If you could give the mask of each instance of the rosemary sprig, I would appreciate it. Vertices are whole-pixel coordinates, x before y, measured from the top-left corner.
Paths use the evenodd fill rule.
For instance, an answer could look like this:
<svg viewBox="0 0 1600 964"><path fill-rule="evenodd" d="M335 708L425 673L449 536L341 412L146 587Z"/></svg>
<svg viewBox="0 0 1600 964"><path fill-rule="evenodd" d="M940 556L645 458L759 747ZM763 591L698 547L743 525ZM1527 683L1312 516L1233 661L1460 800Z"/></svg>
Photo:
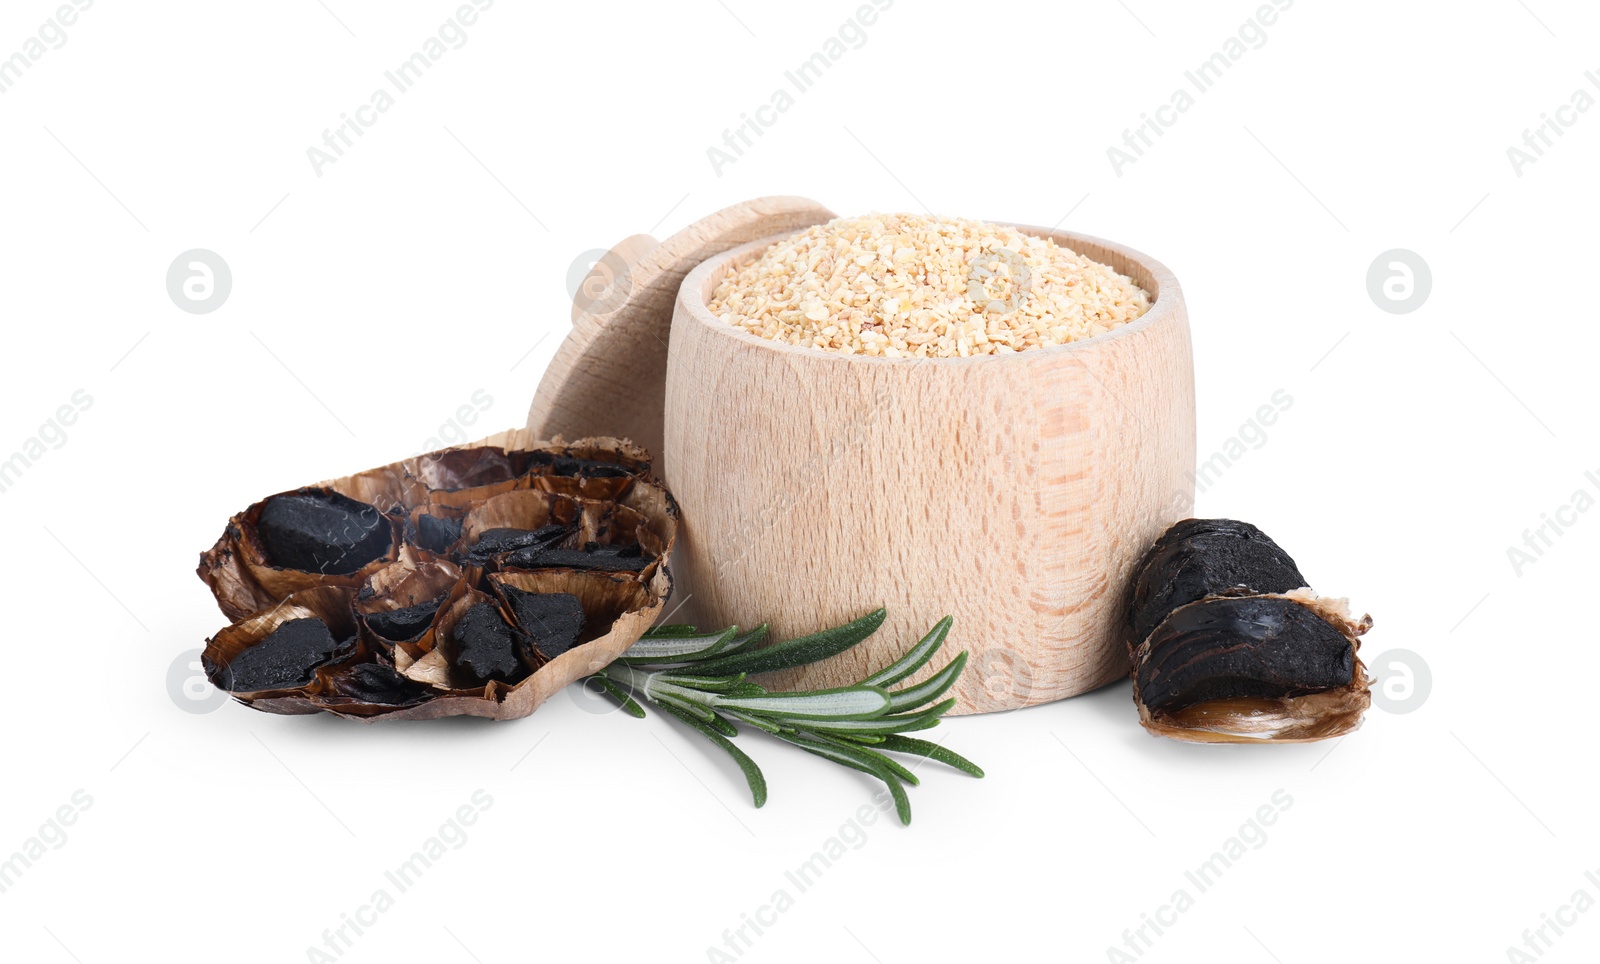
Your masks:
<svg viewBox="0 0 1600 964"><path fill-rule="evenodd" d="M910 677L930 661L948 635L953 620L947 616L894 663L848 687L798 692L770 692L747 676L807 665L846 651L865 640L882 625L887 612L881 608L854 621L804 637L758 647L768 634L766 624L742 634L736 626L708 634L686 624L654 627L616 661L590 678L628 713L641 719L646 715L635 694L694 729L731 755L746 777L756 808L767 802L767 783L757 764L731 742L742 723L823 758L882 779L893 798L902 823L909 824L912 811L903 784L917 785L916 775L886 753L910 754L939 762L976 777L984 776L980 767L940 745L903 734L931 729L955 703L954 699L941 700L963 673L968 656L964 651L926 682L892 691L888 688Z"/></svg>

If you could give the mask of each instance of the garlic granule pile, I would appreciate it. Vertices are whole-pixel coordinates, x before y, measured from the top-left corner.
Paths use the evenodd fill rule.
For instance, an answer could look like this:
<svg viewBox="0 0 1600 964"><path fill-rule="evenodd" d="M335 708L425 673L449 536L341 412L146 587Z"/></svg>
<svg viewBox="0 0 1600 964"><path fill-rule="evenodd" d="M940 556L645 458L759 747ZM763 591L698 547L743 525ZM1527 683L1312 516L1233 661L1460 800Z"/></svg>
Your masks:
<svg viewBox="0 0 1600 964"><path fill-rule="evenodd" d="M1044 238L1027 235L1009 227L971 220L903 214L873 214L858 218L839 218L778 242L734 270L716 287L708 307L719 319L758 336L794 345L850 354L892 357L961 357L1012 352L1067 343L1097 335L1137 319L1150 307L1149 295L1128 277Z"/></svg>

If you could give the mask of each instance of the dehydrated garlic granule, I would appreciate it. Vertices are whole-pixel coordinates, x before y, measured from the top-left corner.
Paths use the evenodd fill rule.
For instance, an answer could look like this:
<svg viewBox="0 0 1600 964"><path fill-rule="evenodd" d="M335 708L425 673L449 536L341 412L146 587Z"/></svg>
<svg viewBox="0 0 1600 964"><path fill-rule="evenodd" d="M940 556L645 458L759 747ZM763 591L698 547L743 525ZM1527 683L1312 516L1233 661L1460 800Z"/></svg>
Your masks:
<svg viewBox="0 0 1600 964"><path fill-rule="evenodd" d="M1027 235L1010 227L963 219L903 214L873 214L858 218L839 218L778 242L734 269L716 288L708 307L721 320L764 338L827 351L889 357L961 357L1012 352L1068 343L1097 335L1137 319L1150 307L1149 295L1127 276L1044 238Z"/></svg>

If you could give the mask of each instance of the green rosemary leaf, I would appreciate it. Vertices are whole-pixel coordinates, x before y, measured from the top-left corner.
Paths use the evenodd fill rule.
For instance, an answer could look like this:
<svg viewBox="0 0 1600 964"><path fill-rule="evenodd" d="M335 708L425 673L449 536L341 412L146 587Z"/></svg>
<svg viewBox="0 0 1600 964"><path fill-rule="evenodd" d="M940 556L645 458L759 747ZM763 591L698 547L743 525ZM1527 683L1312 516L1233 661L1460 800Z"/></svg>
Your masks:
<svg viewBox="0 0 1600 964"><path fill-rule="evenodd" d="M598 681L603 691L617 702L623 710L636 718L642 719L646 718L646 712L631 696L625 692L611 680L601 676L593 676L588 679Z"/></svg>
<svg viewBox="0 0 1600 964"><path fill-rule="evenodd" d="M730 717L751 726L772 734L778 734L782 728L777 724L761 716L749 714L734 710L722 710Z"/></svg>
<svg viewBox="0 0 1600 964"><path fill-rule="evenodd" d="M844 748L823 742L813 737L791 731L786 731L776 735L783 740L822 757L876 777L881 777L887 772L870 761L856 756Z"/></svg>
<svg viewBox="0 0 1600 964"><path fill-rule="evenodd" d="M887 759L878 754L863 749L855 751L851 748L822 742L802 736L784 733L778 736L816 755L875 776L887 785L895 801L897 812L903 824L910 825L911 815L909 800L897 775L891 769L880 764L874 758Z"/></svg>
<svg viewBox="0 0 1600 964"><path fill-rule="evenodd" d="M697 627L687 624L662 624L653 627L645 632L641 638L653 638L686 635L695 635L699 633Z"/></svg>
<svg viewBox="0 0 1600 964"><path fill-rule="evenodd" d="M951 618L944 618L903 657L857 686L803 692L771 693L745 676L801 666L847 651L880 629L886 614L881 609L851 622L822 632L757 648L768 632L765 624L741 635L736 627L705 634L688 625L666 625L648 631L623 657L591 676L632 715L644 716L644 707L629 694L636 694L697 731L731 755L743 772L758 808L768 796L765 778L752 760L729 741L740 734L736 722L760 729L824 759L864 772L886 784L903 824L912 817L905 784L917 785L915 774L883 751L916 754L981 777L983 771L964 758L933 743L899 735L936 726L956 700L925 705L947 693L964 671L968 654L962 653L927 681L892 693L886 688L909 677L925 666L949 634Z"/></svg>
<svg viewBox="0 0 1600 964"><path fill-rule="evenodd" d="M603 674L633 688L647 699L658 702L667 699L697 707L713 699L715 695L689 686L679 685L673 681L672 675L666 671L648 671L619 662L607 666Z"/></svg>
<svg viewBox="0 0 1600 964"><path fill-rule="evenodd" d="M662 682L703 691L726 694L743 689L745 681L744 674L729 677L686 675L679 671L673 670L664 672L658 677Z"/></svg>
<svg viewBox="0 0 1600 964"><path fill-rule="evenodd" d="M890 704L889 694L879 688L858 686L794 693L773 693L751 697L724 697L708 694L707 702L713 706L775 716L796 720L866 720L880 716L887 711Z"/></svg>
<svg viewBox="0 0 1600 964"><path fill-rule="evenodd" d="M806 665L844 652L863 641L881 626L886 616L886 610L882 608L846 624L806 636L784 641L751 651L719 657L696 664L695 671L702 674L763 673Z"/></svg>
<svg viewBox="0 0 1600 964"><path fill-rule="evenodd" d="M957 701L955 698L950 698L941 702L917 711L917 716L930 715L941 717L956 705Z"/></svg>
<svg viewBox="0 0 1600 964"><path fill-rule="evenodd" d="M761 770L752 759L716 730L692 716L685 714L671 706L663 705L664 710L698 731L710 741L724 750L732 757L741 770L752 793L754 807L761 808L767 800L767 784Z"/></svg>
<svg viewBox="0 0 1600 964"><path fill-rule="evenodd" d="M835 719L821 719L814 721L773 713L773 722L803 730L826 730L831 733L903 733L912 730L928 730L939 725L939 718L954 708L956 702L953 698L913 713L899 713L874 717L860 721L839 721Z"/></svg>
<svg viewBox="0 0 1600 964"><path fill-rule="evenodd" d="M708 725L715 715L712 711L688 698L680 697L670 693L665 693L658 690L651 698L652 702L665 709L675 709L682 713L687 714Z"/></svg>
<svg viewBox="0 0 1600 964"><path fill-rule="evenodd" d="M726 737L736 737L739 733L738 729L730 722L722 716L712 712L712 717L708 724L714 729Z"/></svg>
<svg viewBox="0 0 1600 964"><path fill-rule="evenodd" d="M737 637L724 648L723 653L728 654L741 651L758 643L765 638L769 629L768 624L763 623L750 631Z"/></svg>
<svg viewBox="0 0 1600 964"><path fill-rule="evenodd" d="M891 665L863 680L863 685L891 686L911 676L926 663L940 647L950 631L953 621L952 617L948 615L942 619L915 645Z"/></svg>
<svg viewBox="0 0 1600 964"><path fill-rule="evenodd" d="M984 777L984 771L975 764L958 754L936 743L897 735L888 735L883 738L879 748L887 751L914 754L945 764L979 778Z"/></svg>
<svg viewBox="0 0 1600 964"><path fill-rule="evenodd" d="M891 775L884 777L884 781L888 787L895 802L897 813L903 825L909 826L911 822L911 809L908 797L900 783L896 778Z"/></svg>
<svg viewBox="0 0 1600 964"><path fill-rule="evenodd" d="M857 721L843 720L804 720L773 714L774 721L784 725L793 725L796 729L843 734L884 734L925 730L938 725L941 716L954 704L952 700L943 704L912 714L892 715Z"/></svg>
<svg viewBox="0 0 1600 964"><path fill-rule="evenodd" d="M920 782L914 774L897 761L875 750L860 746L854 743L816 734L815 737L820 741L835 747L858 755L872 764L888 771L903 781L914 786Z"/></svg>
<svg viewBox="0 0 1600 964"><path fill-rule="evenodd" d="M713 655L720 651L737 637L737 627L731 627L723 631L712 634L681 634L657 638L643 637L627 650L619 659L629 664L684 662L703 656Z"/></svg>
<svg viewBox="0 0 1600 964"><path fill-rule="evenodd" d="M922 683L891 693L891 711L901 711L923 705L937 699L950 689L959 678L965 667L969 655L963 651L943 669Z"/></svg>

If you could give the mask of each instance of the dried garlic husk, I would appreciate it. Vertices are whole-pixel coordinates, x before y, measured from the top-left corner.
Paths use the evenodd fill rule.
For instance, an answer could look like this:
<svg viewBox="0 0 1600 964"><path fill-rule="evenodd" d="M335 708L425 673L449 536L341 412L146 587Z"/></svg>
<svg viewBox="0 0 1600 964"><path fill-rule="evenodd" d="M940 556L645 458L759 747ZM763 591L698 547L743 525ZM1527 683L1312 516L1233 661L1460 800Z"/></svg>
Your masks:
<svg viewBox="0 0 1600 964"><path fill-rule="evenodd" d="M471 564L500 568L506 556L521 549L568 543L575 538L583 508L575 499L538 490L524 489L493 496L476 505L463 517L459 557Z"/></svg>
<svg viewBox="0 0 1600 964"><path fill-rule="evenodd" d="M644 604L648 591L645 584L627 574L558 569L535 571L504 571L490 575L487 580L491 590L503 599L519 625L527 632L541 662L562 660L570 655L585 656L584 645L610 624ZM565 596L576 600L584 616L575 639L569 641L565 625L558 619L553 620L541 606L523 597L530 596ZM587 668L577 675L586 675L602 667L586 663Z"/></svg>
<svg viewBox="0 0 1600 964"><path fill-rule="evenodd" d="M201 661L212 682L244 699L287 694L316 688L319 669L353 660L358 656L359 638L352 606L353 592L345 587L321 586L292 593L271 608L233 624L209 640Z"/></svg>
<svg viewBox="0 0 1600 964"><path fill-rule="evenodd" d="M375 572L358 591L353 607L367 646L392 661L398 646L415 659L432 646L430 635L453 589L463 576L462 567L445 560L408 558Z"/></svg>
<svg viewBox="0 0 1600 964"><path fill-rule="evenodd" d="M400 558L401 547L393 499L399 486L385 485L374 495L374 485L338 480L328 484L298 489L268 497L233 517L215 545L202 556L198 573L212 590L225 614L235 621L267 607L295 591L323 586L358 587L373 573ZM351 493L370 494L375 501L366 501Z"/></svg>
<svg viewBox="0 0 1600 964"><path fill-rule="evenodd" d="M1372 627L1371 616L1352 617L1346 600L1321 597L1309 589L1293 560L1258 528L1236 520L1188 520L1175 524L1145 555L1134 578L1128 617L1135 697L1142 725L1155 734L1193 742L1304 742L1342 735L1357 728L1370 702L1369 680L1358 654L1361 636Z"/></svg>
<svg viewBox="0 0 1600 964"><path fill-rule="evenodd" d="M650 456L641 446L629 445L607 449L583 442L564 447L552 447L534 455L530 469L534 488L553 493L582 496L590 499L614 500L626 492L626 479L648 474L651 466Z"/></svg>
<svg viewBox="0 0 1600 964"><path fill-rule="evenodd" d="M522 453L510 453L498 446L479 446L467 448L448 449L415 457L402 463L408 479L426 493L423 501L429 504L454 507L464 507L494 495L528 486L528 461Z"/></svg>
<svg viewBox="0 0 1600 964"><path fill-rule="evenodd" d="M348 716L374 716L421 704L433 698L435 687L409 679L391 666L375 662L353 664L330 671L326 676L325 687L310 701L315 707Z"/></svg>
<svg viewBox="0 0 1600 964"><path fill-rule="evenodd" d="M203 662L212 681L254 708L281 713L327 712L362 720L472 715L508 720L527 715L556 690L614 660L654 622L672 588L666 561L676 537L677 508L669 493L649 476L649 455L626 441L601 438L541 443L519 430L270 498L235 516L214 548L202 555L199 573L234 623L208 641Z"/></svg>

